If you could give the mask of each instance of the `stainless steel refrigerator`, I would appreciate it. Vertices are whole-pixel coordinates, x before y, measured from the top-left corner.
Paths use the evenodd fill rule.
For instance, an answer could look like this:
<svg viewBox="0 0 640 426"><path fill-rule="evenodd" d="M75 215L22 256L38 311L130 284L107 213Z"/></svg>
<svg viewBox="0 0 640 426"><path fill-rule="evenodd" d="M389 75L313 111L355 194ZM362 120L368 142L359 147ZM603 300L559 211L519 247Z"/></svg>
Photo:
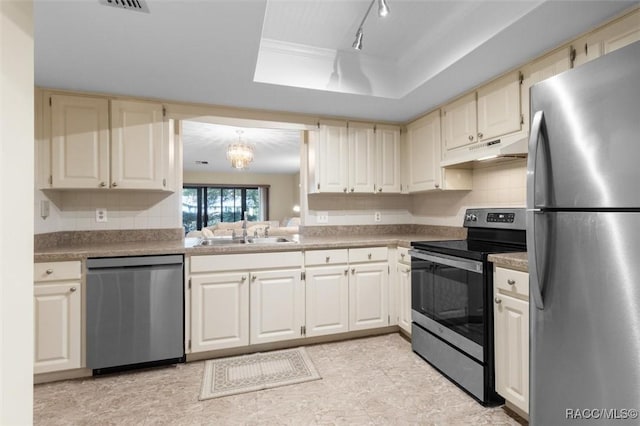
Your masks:
<svg viewBox="0 0 640 426"><path fill-rule="evenodd" d="M640 424L637 416L640 405L640 41L540 83L531 88L531 125L527 178L527 241L530 281L530 420L534 425L584 424Z"/></svg>

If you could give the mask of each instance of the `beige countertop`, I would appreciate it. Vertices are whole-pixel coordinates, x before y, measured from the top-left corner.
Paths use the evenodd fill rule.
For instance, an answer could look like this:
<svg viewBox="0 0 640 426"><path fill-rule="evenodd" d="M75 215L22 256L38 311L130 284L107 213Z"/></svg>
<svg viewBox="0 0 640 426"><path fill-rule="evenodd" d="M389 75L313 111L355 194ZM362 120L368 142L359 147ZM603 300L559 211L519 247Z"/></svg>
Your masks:
<svg viewBox="0 0 640 426"><path fill-rule="evenodd" d="M516 253L492 254L488 255L488 260L493 263L497 266L521 271L528 272L528 260L526 252L520 252Z"/></svg>
<svg viewBox="0 0 640 426"><path fill-rule="evenodd" d="M412 241L433 241L451 239L441 235L427 234L380 234L382 235L302 236L294 235L296 243L252 244L236 244L209 246L194 246L196 239L164 241L90 243L66 245L36 250L34 254L34 262L81 260L92 257L107 257L176 254L196 255L244 253L324 249L334 249L356 247L387 246L396 246L409 247Z"/></svg>

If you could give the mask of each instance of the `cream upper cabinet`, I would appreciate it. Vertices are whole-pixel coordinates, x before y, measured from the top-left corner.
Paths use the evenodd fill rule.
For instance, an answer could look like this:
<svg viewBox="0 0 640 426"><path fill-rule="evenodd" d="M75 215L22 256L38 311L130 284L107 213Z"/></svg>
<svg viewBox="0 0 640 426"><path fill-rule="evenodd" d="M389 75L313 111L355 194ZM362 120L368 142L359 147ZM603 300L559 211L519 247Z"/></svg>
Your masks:
<svg viewBox="0 0 640 426"><path fill-rule="evenodd" d="M398 127L384 126L376 126L375 132L376 154L376 168L375 166L376 175L374 187L375 192L380 193L401 193L401 185L400 166L401 162L400 153L400 130Z"/></svg>
<svg viewBox="0 0 640 426"><path fill-rule="evenodd" d="M408 191L413 192L437 189L440 185L439 177L440 161L441 132L440 123L440 112L439 110L411 123L407 127L407 142L408 154L407 158L409 162Z"/></svg>
<svg viewBox="0 0 640 426"><path fill-rule="evenodd" d="M579 39L572 44L575 50L574 68L575 67L637 41L640 40L640 9L636 9L635 11Z"/></svg>
<svg viewBox="0 0 640 426"><path fill-rule="evenodd" d="M400 328L410 335L411 331L411 259L408 253L408 249L403 247L398 247L397 252L397 283L398 305L398 324Z"/></svg>
<svg viewBox="0 0 640 426"><path fill-rule="evenodd" d="M453 169L440 167L441 157L441 126L440 111L438 110L407 125L407 134L406 141L407 155L404 157L408 163L408 181L403 189L410 193L434 190L470 190L472 186L472 175L470 169Z"/></svg>
<svg viewBox="0 0 640 426"><path fill-rule="evenodd" d="M163 117L163 108L161 104L138 101L110 100L108 98L51 93L43 93L45 98L42 125L42 139L38 144L39 189L136 189L173 191L175 169L174 144L170 122Z"/></svg>
<svg viewBox="0 0 640 426"><path fill-rule="evenodd" d="M516 271L499 267L494 267L494 301L495 369L496 391L510 403L526 414L528 414L529 404L529 328L528 273Z"/></svg>
<svg viewBox="0 0 640 426"><path fill-rule="evenodd" d="M566 71L570 68L570 53L569 48L564 48L548 55L536 61L525 66L522 71L523 77L521 104L524 124L523 129L529 129L530 113L530 87L537 83Z"/></svg>
<svg viewBox="0 0 640 426"><path fill-rule="evenodd" d="M301 280L301 268L294 269L261 271L251 272L250 293L250 310L251 314L250 339L250 344L255 344L272 342L298 338L304 336L305 312L305 292Z"/></svg>
<svg viewBox="0 0 640 426"><path fill-rule="evenodd" d="M374 171L376 150L374 128L372 124L349 123L348 132L348 143L349 147L348 162L348 190L352 193L373 193L375 175Z"/></svg>
<svg viewBox="0 0 640 426"><path fill-rule="evenodd" d="M477 102L476 93L473 92L447 105L442 108L443 120L443 132L444 146L446 150L450 150L466 146L471 144L477 142Z"/></svg>
<svg viewBox="0 0 640 426"><path fill-rule="evenodd" d="M167 176L165 162L165 157L169 154L165 148L168 137L165 133L163 118L163 108L161 104L132 101L111 100L111 188L140 189L164 189L167 184Z"/></svg>
<svg viewBox="0 0 640 426"><path fill-rule="evenodd" d="M220 272L195 275L191 277L191 346L190 351L197 352L249 345L249 272Z"/></svg>
<svg viewBox="0 0 640 426"><path fill-rule="evenodd" d="M342 124L321 124L318 134L315 135L318 139L314 146L316 155L310 161L315 161L317 180L315 188L310 188L315 192L326 192L330 193L347 192L349 183L348 169L349 165L349 144L346 123Z"/></svg>
<svg viewBox="0 0 640 426"><path fill-rule="evenodd" d="M81 310L82 298L81 265L79 261L59 262L39 263L34 265L34 373L37 374L78 368L82 368L82 315Z"/></svg>
<svg viewBox="0 0 640 426"><path fill-rule="evenodd" d="M478 141L486 141L498 138L500 136L519 131L521 130L520 91L520 85L521 81L519 72L513 72L490 83L477 90L477 137Z"/></svg>
<svg viewBox="0 0 640 426"><path fill-rule="evenodd" d="M109 105L107 99L76 96L58 95L51 95L50 100L50 115L45 115L45 126L50 128L51 151L50 168L51 166L50 180L47 184L54 188L104 188L109 186Z"/></svg>
<svg viewBox="0 0 640 426"><path fill-rule="evenodd" d="M305 272L306 288L306 336L310 337L344 332L348 331L349 323L348 313L349 305L349 294L348 265L344 264L330 264L326 266L317 266L307 267Z"/></svg>

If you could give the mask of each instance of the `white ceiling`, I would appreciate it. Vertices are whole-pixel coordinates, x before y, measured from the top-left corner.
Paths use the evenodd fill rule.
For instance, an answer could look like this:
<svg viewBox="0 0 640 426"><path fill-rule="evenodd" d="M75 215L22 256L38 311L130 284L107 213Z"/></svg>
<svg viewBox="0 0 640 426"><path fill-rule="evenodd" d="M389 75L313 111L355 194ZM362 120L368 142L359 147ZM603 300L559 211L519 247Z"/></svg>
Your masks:
<svg viewBox="0 0 640 426"><path fill-rule="evenodd" d="M374 9L364 25L364 49L355 53L350 47L358 25L368 5L368 0L323 1L319 0L278 1L272 0L147 0L150 14L104 6L97 0L35 0L35 79L38 86L212 104L365 119L404 122L493 77L515 67L635 5L636 1L431 1L387 0L392 13L384 20L377 17ZM260 47L289 46L282 51L289 62L296 58L289 53L296 50L321 52L318 69L327 65L321 58L339 59L338 79L333 74L333 61L329 72L319 73L325 83L320 87L301 84L292 77L276 83L263 83L261 74L285 75L288 67L262 70L260 56L269 50Z"/></svg>
<svg viewBox="0 0 640 426"><path fill-rule="evenodd" d="M183 163L185 172L242 172L232 168L226 157L226 151L229 144L238 142L238 130L242 130L241 141L254 146L254 160L244 172L255 173L272 173L291 174L299 172L300 162L300 150L301 132L296 130L250 128L215 124L199 121L182 121ZM207 161L209 164L196 164L196 161Z"/></svg>
<svg viewBox="0 0 640 426"><path fill-rule="evenodd" d="M164 1L147 0L150 14L102 6L97 0L34 0L36 84L40 86L173 100L385 121L407 121L466 90L537 55L633 5L635 2L454 1L422 1L388 0L391 12L385 19L377 17L375 5L364 25L364 50L357 52L350 48L356 31L370 2L365 0L321 1L304 0ZM184 171L232 172L225 155L227 145L237 139L236 126L228 126L203 118L183 123ZM255 160L248 171L255 173L296 173L299 169L299 131L283 129L273 130L244 127L243 139L255 146ZM196 165L195 160L208 161L208 165Z"/></svg>

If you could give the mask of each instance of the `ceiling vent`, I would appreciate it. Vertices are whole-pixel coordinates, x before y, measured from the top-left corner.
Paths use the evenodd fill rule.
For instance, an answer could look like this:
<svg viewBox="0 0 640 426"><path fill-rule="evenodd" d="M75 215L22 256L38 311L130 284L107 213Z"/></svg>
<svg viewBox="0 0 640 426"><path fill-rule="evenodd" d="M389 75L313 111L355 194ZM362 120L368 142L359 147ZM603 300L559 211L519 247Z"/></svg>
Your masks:
<svg viewBox="0 0 640 426"><path fill-rule="evenodd" d="M138 11L148 13L150 12L148 7L144 0L98 0L100 4L108 6L112 6L118 8Z"/></svg>

